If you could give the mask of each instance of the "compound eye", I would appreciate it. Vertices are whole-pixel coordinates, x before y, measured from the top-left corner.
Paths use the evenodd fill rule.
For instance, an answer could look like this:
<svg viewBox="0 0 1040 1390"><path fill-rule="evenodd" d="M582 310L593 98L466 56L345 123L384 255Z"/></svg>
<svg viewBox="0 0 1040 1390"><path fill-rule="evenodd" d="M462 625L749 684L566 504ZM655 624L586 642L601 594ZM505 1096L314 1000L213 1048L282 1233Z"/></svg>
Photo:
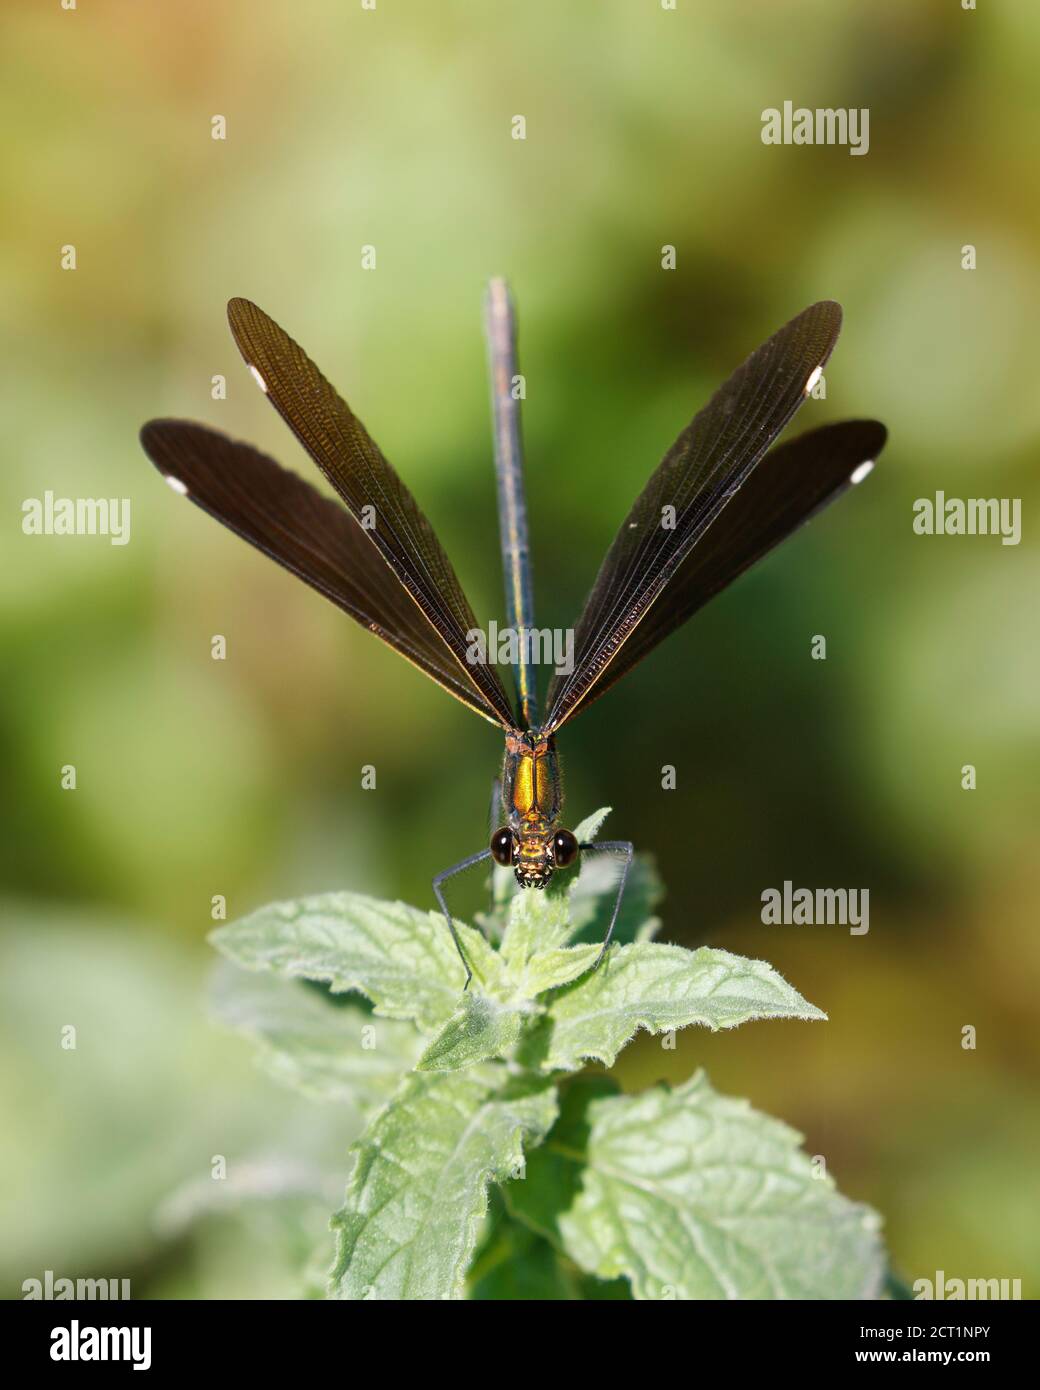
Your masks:
<svg viewBox="0 0 1040 1390"><path fill-rule="evenodd" d="M501 828L494 833L490 842L490 852L495 862L504 867L511 865L513 850L513 837L511 831L507 828Z"/></svg>
<svg viewBox="0 0 1040 1390"><path fill-rule="evenodd" d="M556 867L562 868L571 865L578 856L579 846L576 837L568 830L560 830L555 833L553 841L553 856Z"/></svg>

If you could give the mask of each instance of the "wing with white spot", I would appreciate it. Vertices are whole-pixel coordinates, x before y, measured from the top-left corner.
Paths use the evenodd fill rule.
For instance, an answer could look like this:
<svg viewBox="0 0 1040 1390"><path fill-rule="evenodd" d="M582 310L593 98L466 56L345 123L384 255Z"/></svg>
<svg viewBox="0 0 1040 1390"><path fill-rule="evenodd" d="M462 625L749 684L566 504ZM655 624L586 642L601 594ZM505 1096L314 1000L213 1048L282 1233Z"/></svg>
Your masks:
<svg viewBox="0 0 1040 1390"><path fill-rule="evenodd" d="M329 599L474 711L492 723L501 724L499 710L490 703L384 559L366 531L336 499L322 495L307 482L251 446L192 422L176 420L153 420L143 427L140 438L145 452L168 483L176 491Z"/></svg>
<svg viewBox="0 0 1040 1390"><path fill-rule="evenodd" d="M585 709L710 600L805 523L869 474L888 437L884 426L873 420L842 422L821 427L771 449L677 569L666 590L583 699L579 709Z"/></svg>
<svg viewBox="0 0 1040 1390"><path fill-rule="evenodd" d="M269 399L357 520L366 524L366 537L413 599L456 662L462 680L477 689L484 704L493 710L497 723L509 729L517 723L494 664L469 662L469 633L477 629L476 620L453 567L424 512L358 418L299 345L276 322L249 300L234 298L228 304L228 323L241 354Z"/></svg>
<svg viewBox="0 0 1040 1390"><path fill-rule="evenodd" d="M822 301L807 308L749 356L680 435L636 501L607 554L575 629L575 659L571 674L553 677L547 697L546 732L559 728L585 701L663 594L689 554L727 506L804 400L830 355L841 329L841 307L833 301Z"/></svg>

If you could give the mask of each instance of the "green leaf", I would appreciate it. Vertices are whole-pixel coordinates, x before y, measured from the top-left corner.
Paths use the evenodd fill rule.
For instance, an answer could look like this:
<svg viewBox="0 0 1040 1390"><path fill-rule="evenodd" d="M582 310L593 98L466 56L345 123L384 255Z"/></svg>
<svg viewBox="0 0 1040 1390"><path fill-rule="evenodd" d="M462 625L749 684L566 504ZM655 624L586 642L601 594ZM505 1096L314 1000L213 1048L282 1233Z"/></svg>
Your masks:
<svg viewBox="0 0 1040 1390"><path fill-rule="evenodd" d="M527 960L519 977L518 988L525 997L532 998L572 982L589 970L599 955L601 949L597 944L563 948L554 948L536 953Z"/></svg>
<svg viewBox="0 0 1040 1390"><path fill-rule="evenodd" d="M501 1213L489 1226L488 1236L475 1258L467 1279L468 1297L472 1300L521 1301L555 1301L632 1300L629 1282L621 1278L608 1283L580 1271L568 1257L562 1255L547 1241L525 1226ZM497 1205L492 1198L492 1211Z"/></svg>
<svg viewBox="0 0 1040 1390"><path fill-rule="evenodd" d="M524 1228L512 1223L500 1231L494 1244L485 1253L469 1283L468 1298L477 1301L568 1301L574 1297L556 1253L549 1244Z"/></svg>
<svg viewBox="0 0 1040 1390"><path fill-rule="evenodd" d="M530 958L549 950L554 950L566 943L571 931L568 898L564 894L527 890L518 893L511 902L507 925L500 949L500 955L514 976L520 973Z"/></svg>
<svg viewBox="0 0 1040 1390"><path fill-rule="evenodd" d="M804 999L767 964L706 947L694 951L651 942L639 942L612 949L601 966L560 991L548 1002L548 1018L541 1065L544 1070L580 1068L586 1058L612 1065L619 1051L640 1027L655 1034L699 1023L713 1029L728 1028L756 1018L822 1019L827 1017Z"/></svg>
<svg viewBox="0 0 1040 1390"><path fill-rule="evenodd" d="M612 807L604 807L594 812L584 819L575 827L573 832L579 844L591 842L600 832L605 821L611 812Z"/></svg>
<svg viewBox="0 0 1040 1390"><path fill-rule="evenodd" d="M536 1002L538 996L574 980L590 968L600 951L595 945L544 951L522 964L518 974L505 973L500 977L495 997L471 992L463 995L463 1002L422 1054L416 1065L418 1070L442 1071L455 1070L494 1058L508 1056L520 1041L526 1026L544 1013L544 1006Z"/></svg>
<svg viewBox="0 0 1040 1390"><path fill-rule="evenodd" d="M401 1075L414 1067L422 1046L422 1036L412 1024L391 1019L377 1019L362 1004L336 1000L320 988L306 982L243 970L224 961L216 972L210 999L216 1018L258 1044L258 1061L272 1077L316 1099L343 1101L362 1107L384 1102L400 1082Z"/></svg>
<svg viewBox="0 0 1040 1390"><path fill-rule="evenodd" d="M552 1125L556 1111L555 1087L543 1081L508 1081L502 1068L484 1067L461 1073L412 1073L356 1146L357 1162L348 1186L345 1204L332 1220L338 1231L337 1259L331 1275L330 1294L342 1299L438 1299L463 1297L466 1271L487 1206L488 1182L503 1182L523 1167L523 1143L538 1143Z"/></svg>
<svg viewBox="0 0 1040 1390"><path fill-rule="evenodd" d="M471 990L462 997L462 1002L434 1040L427 1046L417 1065L419 1070L442 1071L454 1070L496 1057L508 1056L520 1040L528 1023L544 1014L544 1006L536 1001L538 996L575 979L592 966L600 950L596 945L552 950L540 953L523 963L514 971L505 970L498 979L494 995L484 995Z"/></svg>
<svg viewBox="0 0 1040 1390"><path fill-rule="evenodd" d="M525 1016L523 1011L483 995L467 993L460 1007L433 1041L428 1045L417 1063L419 1071L453 1071L507 1053L519 1039Z"/></svg>
<svg viewBox="0 0 1040 1390"><path fill-rule="evenodd" d="M243 968L328 983L334 993L358 990L371 999L380 1015L413 1020L424 1030L438 1030L456 1012L466 976L442 916L395 903L383 902L353 893L341 892L273 904L211 933L210 941L229 959ZM501 962L479 933L459 923L458 930L477 980L493 986L501 972Z"/></svg>
<svg viewBox="0 0 1040 1390"><path fill-rule="evenodd" d="M579 1195L587 1158L587 1148L590 1129L589 1109L593 1102L620 1094L620 1086L607 1075L582 1074L564 1079L560 1089L558 1118L543 1143L528 1156L522 1180L510 1184L502 1193L510 1213L562 1252L565 1246L559 1229L559 1217L568 1210Z"/></svg>
<svg viewBox="0 0 1040 1390"><path fill-rule="evenodd" d="M477 1251L467 1273L467 1297L476 1301L566 1301L574 1296L561 1259L554 1248L532 1230L511 1219L501 1196L506 1189L492 1188L489 1197L489 1212ZM567 1259L568 1271L574 1271L574 1265Z"/></svg>
<svg viewBox="0 0 1040 1390"><path fill-rule="evenodd" d="M654 1034L700 1022L715 1030L760 1017L824 1018L767 965L704 947L694 953L679 947L639 941L613 950L598 970L591 969L599 953L599 946L544 946L570 931L565 901L527 893L533 902L516 901L499 958L503 968L495 980L491 996L467 995L424 1054L419 1065L424 1070L452 1070L497 1056L513 1055L519 1063L546 1071L579 1069L587 1057L612 1065L619 1051L641 1026Z"/></svg>
<svg viewBox="0 0 1040 1390"><path fill-rule="evenodd" d="M595 1100L589 1107L588 1164L580 1196L558 1222L569 1254L582 1268L603 1278L627 1275L637 1298L715 1299L719 1298L868 1299L878 1298L885 1273L875 1212L842 1197L799 1148L801 1137L783 1124L753 1111L746 1101L718 1096L701 1072L675 1091L658 1086L640 1095Z"/></svg>

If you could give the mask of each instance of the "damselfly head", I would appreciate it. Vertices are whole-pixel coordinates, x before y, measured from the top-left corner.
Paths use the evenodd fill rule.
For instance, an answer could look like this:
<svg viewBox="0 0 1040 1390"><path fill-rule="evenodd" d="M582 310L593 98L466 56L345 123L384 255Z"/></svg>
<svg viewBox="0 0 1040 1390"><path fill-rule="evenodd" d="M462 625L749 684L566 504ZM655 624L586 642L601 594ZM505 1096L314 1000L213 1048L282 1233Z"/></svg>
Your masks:
<svg viewBox="0 0 1040 1390"><path fill-rule="evenodd" d="M552 829L543 825L537 828L524 826L516 833L508 827L502 827L493 834L490 844L490 852L495 862L504 867L512 865L518 885L522 888L545 888L550 881L555 870L569 867L578 859L579 843L571 831L564 829Z"/></svg>

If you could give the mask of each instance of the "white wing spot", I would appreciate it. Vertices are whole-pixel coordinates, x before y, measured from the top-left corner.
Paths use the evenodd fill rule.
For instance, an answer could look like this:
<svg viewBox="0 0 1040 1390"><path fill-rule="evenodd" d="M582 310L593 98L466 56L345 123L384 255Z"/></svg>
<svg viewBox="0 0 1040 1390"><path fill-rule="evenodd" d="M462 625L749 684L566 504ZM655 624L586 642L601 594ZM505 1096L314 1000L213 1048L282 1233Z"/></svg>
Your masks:
<svg viewBox="0 0 1040 1390"><path fill-rule="evenodd" d="M856 485L863 481L873 470L875 465L873 460L867 460L857 466L850 476L849 480L851 484Z"/></svg>
<svg viewBox="0 0 1040 1390"><path fill-rule="evenodd" d="M821 377L823 372L823 365L818 365L811 373L803 389L803 394L807 396L811 393Z"/></svg>
<svg viewBox="0 0 1040 1390"><path fill-rule="evenodd" d="M174 491L182 495L188 495L189 490L186 484L178 478L172 475L164 475L167 483Z"/></svg>
<svg viewBox="0 0 1040 1390"><path fill-rule="evenodd" d="M256 367L252 364L248 364L249 371L259 387L267 395L267 386L262 376Z"/></svg>

